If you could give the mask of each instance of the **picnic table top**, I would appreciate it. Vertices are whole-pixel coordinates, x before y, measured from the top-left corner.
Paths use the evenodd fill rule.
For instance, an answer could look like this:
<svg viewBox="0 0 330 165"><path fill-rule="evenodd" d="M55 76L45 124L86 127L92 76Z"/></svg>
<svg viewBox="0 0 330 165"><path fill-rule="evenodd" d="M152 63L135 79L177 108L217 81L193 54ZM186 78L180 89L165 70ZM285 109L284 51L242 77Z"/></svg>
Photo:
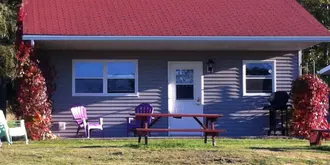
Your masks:
<svg viewBox="0 0 330 165"><path fill-rule="evenodd" d="M135 115L137 117L197 117L212 118L216 118L223 117L223 115L221 114L175 114L159 113L154 114L140 113L135 113L131 115Z"/></svg>
<svg viewBox="0 0 330 165"><path fill-rule="evenodd" d="M330 129L311 129L311 131L325 132L330 132Z"/></svg>

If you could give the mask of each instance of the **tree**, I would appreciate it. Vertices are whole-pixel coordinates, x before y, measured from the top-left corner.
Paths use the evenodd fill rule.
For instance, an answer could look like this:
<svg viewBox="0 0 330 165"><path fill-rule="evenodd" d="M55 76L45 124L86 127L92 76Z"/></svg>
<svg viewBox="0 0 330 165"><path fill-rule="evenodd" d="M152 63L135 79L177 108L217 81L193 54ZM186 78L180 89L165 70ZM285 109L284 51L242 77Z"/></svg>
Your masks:
<svg viewBox="0 0 330 165"><path fill-rule="evenodd" d="M312 73L314 68L313 63L315 63L315 70L317 71L326 66L329 65L330 59L330 44L328 43L322 43L317 45L303 51L303 73ZM300 0L300 2L305 9L309 12L321 23L327 28L330 30L330 0ZM326 78L325 77L326 82L330 83L330 79Z"/></svg>
<svg viewBox="0 0 330 165"><path fill-rule="evenodd" d="M15 57L15 51L14 46L16 30L17 11L17 7L18 1L16 0L12 0L8 2L4 1L0 3L0 77L8 77L12 79L15 77L15 73L16 69L15 64L16 64Z"/></svg>
<svg viewBox="0 0 330 165"><path fill-rule="evenodd" d="M22 34L24 11L24 4L20 5L20 0L0 0L0 77L9 77L12 81L16 90L9 93L14 93L15 97L12 97L10 101L12 107L16 107L13 110L17 118L21 118L25 120L26 127L30 138L34 140L38 140L44 138L52 138L56 137L50 132L51 120L52 102L50 99L51 93L55 90L54 79L54 69L45 58L39 58L33 53L33 49L29 42L22 41Z"/></svg>
<svg viewBox="0 0 330 165"><path fill-rule="evenodd" d="M12 0L8 1L0 0L0 109L4 110L5 115L7 108L7 100L9 100L12 95L8 95L8 91L13 90L12 85L14 79L16 75L16 66L15 49L14 44L15 40L17 16L17 8L19 1L17 0ZM14 93L13 91L9 93Z"/></svg>
<svg viewBox="0 0 330 165"><path fill-rule="evenodd" d="M24 119L29 137L33 140L39 140L45 138L57 138L52 133L50 129L51 125L51 121L52 103L49 97L52 92L51 87L47 88L47 82L45 76L48 73L52 74L52 67L49 69L41 70L42 66L38 58L34 53L33 47L31 45L30 41L22 41L23 29L23 17L25 16L24 3L20 8L18 13L16 39L16 50L17 68L16 89L17 87L16 99L17 109L14 111L16 115ZM52 78L52 75L48 75L48 77Z"/></svg>

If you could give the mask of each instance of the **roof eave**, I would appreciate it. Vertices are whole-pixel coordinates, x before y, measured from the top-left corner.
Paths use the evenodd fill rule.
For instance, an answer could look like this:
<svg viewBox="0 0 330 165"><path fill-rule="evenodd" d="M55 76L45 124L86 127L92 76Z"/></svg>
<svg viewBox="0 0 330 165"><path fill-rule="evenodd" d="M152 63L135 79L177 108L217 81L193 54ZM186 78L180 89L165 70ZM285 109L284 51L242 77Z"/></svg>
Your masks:
<svg viewBox="0 0 330 165"><path fill-rule="evenodd" d="M318 70L318 74L323 75L330 75L330 65L327 66L323 68L319 71Z"/></svg>
<svg viewBox="0 0 330 165"><path fill-rule="evenodd" d="M330 36L78 36L74 35L70 36L66 35L23 35L23 40L36 40L36 41L40 40L57 41L55 40L61 41L65 40L66 41L76 41L74 40L81 41L127 41L262 41L279 42L283 41L290 42L290 41L295 42L330 42Z"/></svg>

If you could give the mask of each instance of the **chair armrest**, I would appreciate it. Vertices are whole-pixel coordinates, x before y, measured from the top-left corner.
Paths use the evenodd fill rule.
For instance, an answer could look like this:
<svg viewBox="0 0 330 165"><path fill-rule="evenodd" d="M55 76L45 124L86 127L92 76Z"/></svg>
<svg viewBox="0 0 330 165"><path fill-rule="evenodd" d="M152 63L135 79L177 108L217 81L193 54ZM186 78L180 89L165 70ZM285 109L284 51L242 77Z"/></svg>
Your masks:
<svg viewBox="0 0 330 165"><path fill-rule="evenodd" d="M127 123L131 123L131 121L132 121L136 118L134 117L126 117ZM155 117L151 117L152 120L156 118Z"/></svg>
<svg viewBox="0 0 330 165"><path fill-rule="evenodd" d="M127 121L127 123L131 123L135 118L136 117L126 117Z"/></svg>
<svg viewBox="0 0 330 165"><path fill-rule="evenodd" d="M25 124L24 120L11 120L7 122L8 126L10 126L10 128L19 127L24 127L25 129Z"/></svg>
<svg viewBox="0 0 330 165"><path fill-rule="evenodd" d="M100 121L101 118L97 117L93 117L91 118L89 117L85 119L88 121ZM102 119L103 121L103 118Z"/></svg>
<svg viewBox="0 0 330 165"><path fill-rule="evenodd" d="M99 122L102 127L103 125L103 118L99 118Z"/></svg>
<svg viewBox="0 0 330 165"><path fill-rule="evenodd" d="M72 118L75 120L79 119L82 120L86 120L86 122L91 121L100 121L101 118L93 117L95 118ZM102 119L103 121L103 118Z"/></svg>

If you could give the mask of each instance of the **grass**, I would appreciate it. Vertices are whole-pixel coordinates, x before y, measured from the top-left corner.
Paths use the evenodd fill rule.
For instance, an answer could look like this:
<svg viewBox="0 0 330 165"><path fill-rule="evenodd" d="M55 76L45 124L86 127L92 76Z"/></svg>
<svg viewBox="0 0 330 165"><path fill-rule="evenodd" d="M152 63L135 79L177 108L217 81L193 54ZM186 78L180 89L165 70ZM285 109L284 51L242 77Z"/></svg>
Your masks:
<svg viewBox="0 0 330 165"><path fill-rule="evenodd" d="M326 142L320 147L309 147L308 141L295 139L217 139L217 146L213 147L209 144L205 145L202 139L149 139L149 146L138 145L136 139L128 140L103 140L83 139L79 140L75 139L65 140L39 141L33 141L28 145L23 144L23 142L17 142L9 146L5 143L0 150L0 162L7 165L14 164L31 164L35 165L40 164L57 164L61 165L68 164L141 164L266 164L330 164L330 142Z"/></svg>

